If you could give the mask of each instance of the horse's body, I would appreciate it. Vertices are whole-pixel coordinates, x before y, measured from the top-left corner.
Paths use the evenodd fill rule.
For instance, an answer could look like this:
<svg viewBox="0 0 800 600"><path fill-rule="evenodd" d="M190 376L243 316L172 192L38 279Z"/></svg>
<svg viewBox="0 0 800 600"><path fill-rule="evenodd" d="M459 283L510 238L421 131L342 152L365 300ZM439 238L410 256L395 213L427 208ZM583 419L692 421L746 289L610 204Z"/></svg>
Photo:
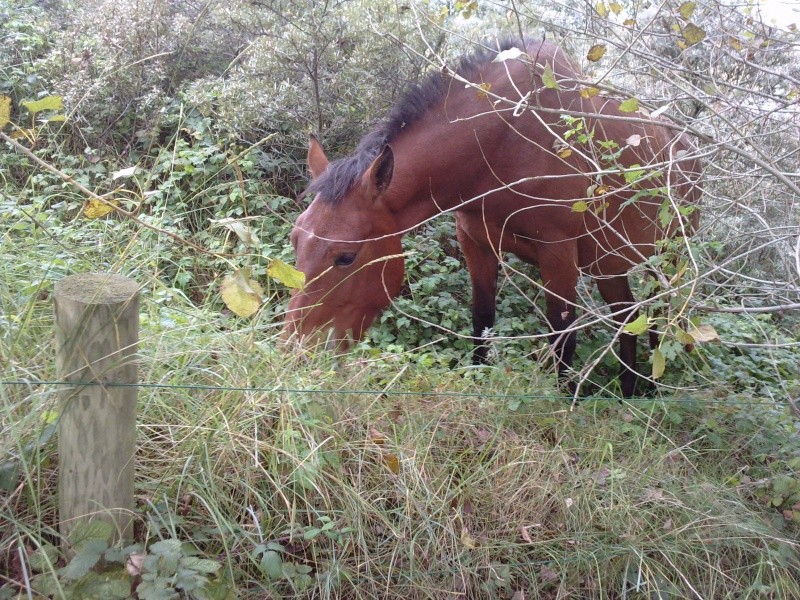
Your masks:
<svg viewBox="0 0 800 600"><path fill-rule="evenodd" d="M436 73L403 97L383 123L364 138L353 155L330 164L317 140L312 139L308 157L315 200L296 222L292 237L297 253L297 267L306 274L309 285L290 300L285 335L332 328L334 340L359 339L375 317L399 293L403 276L400 236L438 213L455 209L458 238L470 272L477 360L486 357L481 335L494 324L497 271L502 252L510 252L539 267L546 292L547 313L560 372L571 365L575 344L574 332L563 333L575 319L576 284L580 271L592 275L619 323L631 319L633 299L627 279L628 269L655 254L658 242L672 235L689 235L699 213L677 209L698 203L700 165L692 156L689 141L664 123L619 110L620 101L603 97L582 98L579 71L557 47L545 42L527 42L521 58L491 63L494 53L484 52L463 61L456 73L474 85ZM634 384L635 336L622 333L623 393L631 396Z"/></svg>

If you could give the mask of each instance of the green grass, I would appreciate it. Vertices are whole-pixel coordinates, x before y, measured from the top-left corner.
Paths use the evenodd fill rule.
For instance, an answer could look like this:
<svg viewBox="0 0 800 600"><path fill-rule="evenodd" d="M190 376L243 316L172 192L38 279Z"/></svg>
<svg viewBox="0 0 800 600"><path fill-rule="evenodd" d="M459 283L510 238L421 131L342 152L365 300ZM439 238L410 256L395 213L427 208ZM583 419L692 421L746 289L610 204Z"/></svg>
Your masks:
<svg viewBox="0 0 800 600"><path fill-rule="evenodd" d="M345 356L285 354L276 349L276 328L267 317L248 323L221 315L211 302L198 307L147 271L156 246L146 235L139 244L125 243L126 227L116 224L20 226L4 221L0 285L2 380L0 388L0 598L27 597L26 577L55 597L92 597L85 590L94 574L71 580L58 548L56 486L58 461L54 434L58 386L7 382L54 380L51 283L70 272L121 267L143 283L140 381L137 465L136 554L158 558L168 551L158 540L180 540L184 559L196 555L211 562L205 584L190 597L229 598L781 598L800 597L798 529L800 447L795 420L780 401L751 389L733 394L733 374L721 372L718 385L698 392L623 403L613 399L588 399L573 407L559 396L552 377L523 359L487 369L445 368L450 359L435 349L391 354L368 346ZM122 566L108 559L106 577L128 579ZM168 592L170 584L164 576L153 584Z"/></svg>

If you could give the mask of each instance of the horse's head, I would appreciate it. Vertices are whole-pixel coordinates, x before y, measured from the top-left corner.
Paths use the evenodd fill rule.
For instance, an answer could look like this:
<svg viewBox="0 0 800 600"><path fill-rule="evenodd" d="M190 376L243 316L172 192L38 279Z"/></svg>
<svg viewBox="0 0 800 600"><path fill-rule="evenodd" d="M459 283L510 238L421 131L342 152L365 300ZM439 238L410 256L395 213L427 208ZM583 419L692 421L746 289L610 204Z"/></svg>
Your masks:
<svg viewBox="0 0 800 600"><path fill-rule="evenodd" d="M320 144L312 137L308 154L308 162L312 177L311 192L317 192L312 202L296 221L290 238L296 252L296 267L306 275L306 286L291 297L285 320L283 338L319 336L345 348L351 340L359 340L375 318L400 291L404 272L401 243L395 217L384 201L384 196L392 177L394 158L391 148L387 145L359 177L350 176L353 181L343 192L341 178L349 175L337 171L337 164L330 164Z"/></svg>

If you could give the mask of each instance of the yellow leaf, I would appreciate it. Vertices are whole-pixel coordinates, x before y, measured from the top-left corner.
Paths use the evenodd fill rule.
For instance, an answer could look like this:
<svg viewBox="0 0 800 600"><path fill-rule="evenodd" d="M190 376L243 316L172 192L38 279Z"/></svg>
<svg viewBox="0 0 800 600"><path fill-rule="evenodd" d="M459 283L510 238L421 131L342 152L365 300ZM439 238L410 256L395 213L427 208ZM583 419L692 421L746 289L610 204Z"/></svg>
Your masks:
<svg viewBox="0 0 800 600"><path fill-rule="evenodd" d="M648 330L648 319L645 314L641 314L633 321L627 324L623 327L623 331L635 335L640 335L644 333Z"/></svg>
<svg viewBox="0 0 800 600"><path fill-rule="evenodd" d="M598 185L593 191L595 196L601 196L609 193L611 190L608 186L604 185Z"/></svg>
<svg viewBox="0 0 800 600"><path fill-rule="evenodd" d="M572 205L572 212L578 212L576 213L586 212L589 207L586 201L581 200L576 202Z"/></svg>
<svg viewBox="0 0 800 600"><path fill-rule="evenodd" d="M606 17L608 13L608 9L603 2L598 2L595 7L596 11L599 15L599 16L604 18Z"/></svg>
<svg viewBox="0 0 800 600"><path fill-rule="evenodd" d="M636 20L633 18L629 18L622 22L625 27L632 27L636 25Z"/></svg>
<svg viewBox="0 0 800 600"><path fill-rule="evenodd" d="M11 98L4 95L0 95L0 131L10 122L11 102Z"/></svg>
<svg viewBox="0 0 800 600"><path fill-rule="evenodd" d="M634 98L629 98L621 103L619 106L619 112L635 112L639 107L639 103L638 99Z"/></svg>
<svg viewBox="0 0 800 600"><path fill-rule="evenodd" d="M400 473L400 462L399 458L395 455L390 453L383 453L383 459L384 463L389 470L396 475Z"/></svg>
<svg viewBox="0 0 800 600"><path fill-rule="evenodd" d="M563 148L557 153L559 157L565 159L572 155L573 151L569 148Z"/></svg>
<svg viewBox="0 0 800 600"><path fill-rule="evenodd" d="M250 317L257 312L263 300L263 291L259 284L250 278L250 269L238 269L231 275L225 278L221 285L221 296L226 306L237 315L244 318Z"/></svg>
<svg viewBox="0 0 800 600"><path fill-rule="evenodd" d="M691 1L687 1L682 3L679 8L679 13L684 20L689 20L696 8L696 3Z"/></svg>
<svg viewBox="0 0 800 600"><path fill-rule="evenodd" d="M609 5L609 9L616 15L620 14L623 8L622 5L616 2L611 2Z"/></svg>
<svg viewBox="0 0 800 600"><path fill-rule="evenodd" d="M587 54L587 58L589 61L596 62L600 60L604 56L606 52L606 46L603 44L594 44L589 50Z"/></svg>
<svg viewBox="0 0 800 600"><path fill-rule="evenodd" d="M735 50L739 51L742 50L743 46L741 42L738 38L731 36L728 39L728 41L729 45Z"/></svg>
<svg viewBox="0 0 800 600"><path fill-rule="evenodd" d="M476 95L478 99L488 98L487 92L491 89L491 83L482 83L477 86L478 88Z"/></svg>
<svg viewBox="0 0 800 600"><path fill-rule="evenodd" d="M279 259L273 259L268 266L267 272L270 276L292 289L296 289L300 290L304 287L306 279L305 274L292 266Z"/></svg>
<svg viewBox="0 0 800 600"><path fill-rule="evenodd" d="M46 110L63 110L62 96L48 96L39 100L31 101L25 101L21 103L28 111L34 114Z"/></svg>
<svg viewBox="0 0 800 600"><path fill-rule="evenodd" d="M97 199L91 198L84 208L84 215L90 219L95 219L103 217L114 211L114 207L119 205L118 201L112 200L104 202Z"/></svg>
<svg viewBox="0 0 800 600"><path fill-rule="evenodd" d="M652 352L652 379L658 379L663 375L665 371L665 356L658 347Z"/></svg>
<svg viewBox="0 0 800 600"><path fill-rule="evenodd" d="M683 37L688 45L693 45L702 41L706 36L706 32L701 28L689 22L684 28L682 32Z"/></svg>
<svg viewBox="0 0 800 600"><path fill-rule="evenodd" d="M542 75L542 80L545 87L551 89L559 89L559 84L555 78L553 70L551 64L546 64L543 70Z"/></svg>
<svg viewBox="0 0 800 600"><path fill-rule="evenodd" d="M720 339L718 334L714 328L710 325L703 324L690 329L688 333L696 343L719 341Z"/></svg>
<svg viewBox="0 0 800 600"><path fill-rule="evenodd" d="M469 549L473 549L477 547L477 544L475 540L471 535L466 527L463 527L460 538L462 543L465 547Z"/></svg>
<svg viewBox="0 0 800 600"><path fill-rule="evenodd" d="M51 410L45 410L40 417L42 421L46 424L52 424L58 421L60 415L59 412Z"/></svg>
<svg viewBox="0 0 800 600"><path fill-rule="evenodd" d="M588 87L586 88L582 88L579 92L582 98L587 99L597 96L600 92L599 88L595 87Z"/></svg>

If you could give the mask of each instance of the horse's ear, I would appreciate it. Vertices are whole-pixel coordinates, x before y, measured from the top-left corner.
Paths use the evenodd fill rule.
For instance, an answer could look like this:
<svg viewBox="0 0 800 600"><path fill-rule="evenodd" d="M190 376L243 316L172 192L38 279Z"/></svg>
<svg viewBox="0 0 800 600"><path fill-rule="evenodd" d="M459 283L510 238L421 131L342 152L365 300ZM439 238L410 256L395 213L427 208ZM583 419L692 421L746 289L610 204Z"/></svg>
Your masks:
<svg viewBox="0 0 800 600"><path fill-rule="evenodd" d="M369 195L374 199L386 190L390 183L392 178L394 165L394 155L391 148L387 143L380 154L372 163L365 174L365 178L367 182Z"/></svg>
<svg viewBox="0 0 800 600"><path fill-rule="evenodd" d="M329 162L321 145L317 138L312 133L309 140L309 148L307 158L307 162L313 179L317 178L327 169Z"/></svg>

